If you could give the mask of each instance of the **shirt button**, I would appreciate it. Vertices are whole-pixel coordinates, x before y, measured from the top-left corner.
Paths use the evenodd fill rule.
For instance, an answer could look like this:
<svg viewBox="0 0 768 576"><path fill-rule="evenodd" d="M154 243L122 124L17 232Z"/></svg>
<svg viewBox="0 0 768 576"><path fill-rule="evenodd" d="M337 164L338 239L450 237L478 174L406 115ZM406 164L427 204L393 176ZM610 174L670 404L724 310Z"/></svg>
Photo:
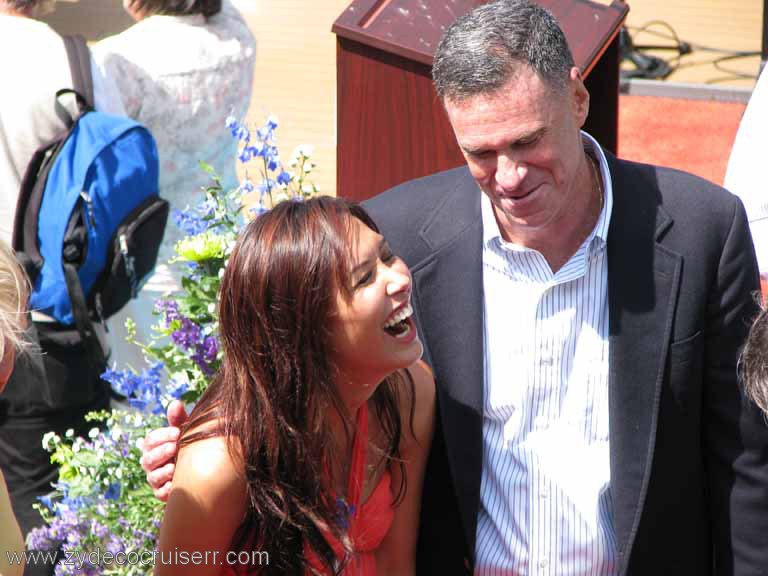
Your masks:
<svg viewBox="0 0 768 576"><path fill-rule="evenodd" d="M542 489L540 493L541 497L545 499L549 497L549 491L546 487Z"/></svg>
<svg viewBox="0 0 768 576"><path fill-rule="evenodd" d="M553 362L553 358L550 356L546 356L541 358L541 364L544 366L552 366Z"/></svg>
<svg viewBox="0 0 768 576"><path fill-rule="evenodd" d="M539 566L542 568L546 568L547 567L549 562L547 558L541 558L539 562Z"/></svg>

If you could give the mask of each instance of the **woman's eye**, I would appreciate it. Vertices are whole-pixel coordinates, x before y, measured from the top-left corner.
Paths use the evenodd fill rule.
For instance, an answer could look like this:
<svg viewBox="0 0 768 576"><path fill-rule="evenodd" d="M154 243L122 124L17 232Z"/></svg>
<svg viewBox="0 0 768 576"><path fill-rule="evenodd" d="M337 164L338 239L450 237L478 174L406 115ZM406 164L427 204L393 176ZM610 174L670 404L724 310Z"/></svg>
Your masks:
<svg viewBox="0 0 768 576"><path fill-rule="evenodd" d="M367 271L363 276L361 276L355 285L355 289L366 284L373 278L373 275L371 271Z"/></svg>

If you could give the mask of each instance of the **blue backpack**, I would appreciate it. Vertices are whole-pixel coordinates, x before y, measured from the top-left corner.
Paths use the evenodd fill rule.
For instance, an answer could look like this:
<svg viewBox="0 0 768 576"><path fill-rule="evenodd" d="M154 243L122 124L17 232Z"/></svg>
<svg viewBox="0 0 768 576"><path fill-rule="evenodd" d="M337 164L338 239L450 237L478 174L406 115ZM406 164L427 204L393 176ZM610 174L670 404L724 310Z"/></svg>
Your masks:
<svg viewBox="0 0 768 576"><path fill-rule="evenodd" d="M155 140L147 129L129 118L112 116L93 110L89 52L82 39L66 39L76 90L62 89L55 96L60 104L65 96L76 100L79 113L73 117L67 130L37 150L25 173L17 203L13 240L14 248L29 274L33 285L30 308L50 317L63 326L74 326L84 340L93 339L94 322L100 323L123 307L138 291L155 266L169 211L168 202L158 197L159 163ZM102 343L100 352L107 357Z"/></svg>

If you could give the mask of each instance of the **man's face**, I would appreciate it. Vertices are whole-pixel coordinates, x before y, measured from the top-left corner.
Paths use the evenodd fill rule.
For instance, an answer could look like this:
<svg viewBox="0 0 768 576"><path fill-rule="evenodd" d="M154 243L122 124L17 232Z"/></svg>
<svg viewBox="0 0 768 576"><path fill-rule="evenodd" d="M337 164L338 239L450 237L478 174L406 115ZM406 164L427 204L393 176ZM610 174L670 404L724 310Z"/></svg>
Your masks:
<svg viewBox="0 0 768 576"><path fill-rule="evenodd" d="M489 95L479 95L460 101L446 100L445 107L457 139L473 176L492 202L503 236L508 240L525 245L535 245L538 238L561 232L579 224L582 206L588 204L588 198L580 198L591 191L576 183L586 166L579 132L588 112L589 97L576 68L572 69L567 88L561 92L551 89L529 66L521 66L515 75L499 90Z"/></svg>

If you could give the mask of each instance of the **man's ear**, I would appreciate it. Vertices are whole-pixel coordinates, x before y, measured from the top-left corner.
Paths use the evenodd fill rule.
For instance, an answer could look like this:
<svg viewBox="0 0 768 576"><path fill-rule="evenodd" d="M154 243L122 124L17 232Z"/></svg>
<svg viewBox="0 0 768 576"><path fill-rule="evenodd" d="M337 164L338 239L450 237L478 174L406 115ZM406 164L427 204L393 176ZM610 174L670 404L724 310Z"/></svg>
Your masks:
<svg viewBox="0 0 768 576"><path fill-rule="evenodd" d="M568 86L568 90L574 115L580 128L583 127L589 112L590 97L589 93L584 84L579 68L574 66L570 69Z"/></svg>

